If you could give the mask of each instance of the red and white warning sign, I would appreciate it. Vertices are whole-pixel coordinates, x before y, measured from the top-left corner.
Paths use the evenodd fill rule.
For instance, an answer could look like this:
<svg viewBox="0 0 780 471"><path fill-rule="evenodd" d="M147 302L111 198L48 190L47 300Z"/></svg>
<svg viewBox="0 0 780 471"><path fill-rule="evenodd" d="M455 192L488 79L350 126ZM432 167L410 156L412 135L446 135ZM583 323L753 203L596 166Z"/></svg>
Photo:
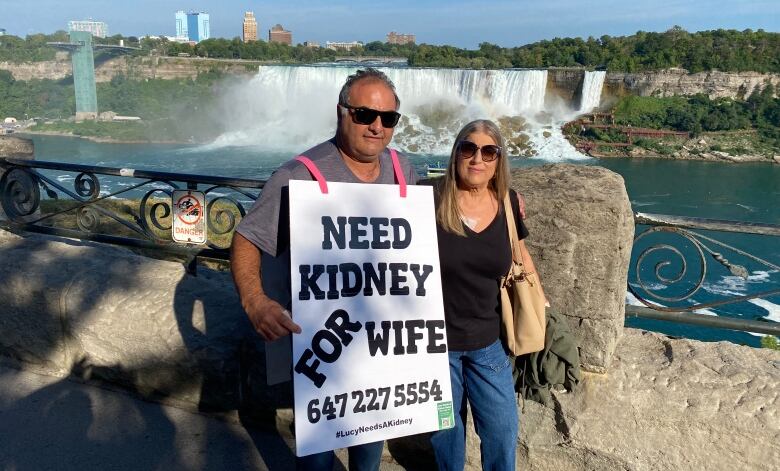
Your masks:
<svg viewBox="0 0 780 471"><path fill-rule="evenodd" d="M205 194L202 192L189 190L174 190L172 197L173 214L172 237L175 242L199 244L205 244L207 240L207 220L205 198Z"/></svg>

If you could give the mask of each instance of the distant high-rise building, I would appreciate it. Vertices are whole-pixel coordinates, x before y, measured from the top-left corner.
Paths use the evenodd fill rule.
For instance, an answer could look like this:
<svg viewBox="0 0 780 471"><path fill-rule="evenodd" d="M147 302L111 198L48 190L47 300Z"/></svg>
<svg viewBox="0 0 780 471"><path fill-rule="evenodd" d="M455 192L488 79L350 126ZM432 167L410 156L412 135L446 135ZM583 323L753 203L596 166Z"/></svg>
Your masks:
<svg viewBox="0 0 780 471"><path fill-rule="evenodd" d="M202 12L189 12L187 15L187 35L190 41L199 42L210 38L210 29L209 14Z"/></svg>
<svg viewBox="0 0 780 471"><path fill-rule="evenodd" d="M243 41L246 42L253 41L257 41L257 32L258 26L253 12L245 12L244 16L243 25Z"/></svg>
<svg viewBox="0 0 780 471"><path fill-rule="evenodd" d="M183 38L189 39L188 32L188 25L187 16L185 12L180 10L175 13L176 31L175 36L176 38L185 39Z"/></svg>
<svg viewBox="0 0 780 471"><path fill-rule="evenodd" d="M68 21L68 31L80 31L89 32L96 37L105 38L108 34L108 27L105 22L93 21L91 18L87 20Z"/></svg>
<svg viewBox="0 0 780 471"><path fill-rule="evenodd" d="M326 48L328 49L346 51L350 51L357 47L361 47L364 45L363 42L358 41L344 42L334 42L326 41Z"/></svg>
<svg viewBox="0 0 780 471"><path fill-rule="evenodd" d="M292 35L291 31L286 30L279 24L277 24L269 30L269 42L283 43L285 44L292 45Z"/></svg>
<svg viewBox="0 0 780 471"><path fill-rule="evenodd" d="M404 45L405 44L415 44L416 38L414 34L400 34L395 32L391 32L387 34L387 43L392 44Z"/></svg>

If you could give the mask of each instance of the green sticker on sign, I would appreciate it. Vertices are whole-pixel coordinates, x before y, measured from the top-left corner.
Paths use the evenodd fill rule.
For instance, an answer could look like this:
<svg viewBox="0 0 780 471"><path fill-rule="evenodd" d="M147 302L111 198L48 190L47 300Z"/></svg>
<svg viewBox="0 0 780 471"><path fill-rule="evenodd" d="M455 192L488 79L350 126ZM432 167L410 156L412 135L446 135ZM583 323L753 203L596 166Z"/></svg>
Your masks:
<svg viewBox="0 0 780 471"><path fill-rule="evenodd" d="M448 429L454 427L454 419L452 403L451 401L445 401L437 404L438 418L439 426L439 430Z"/></svg>

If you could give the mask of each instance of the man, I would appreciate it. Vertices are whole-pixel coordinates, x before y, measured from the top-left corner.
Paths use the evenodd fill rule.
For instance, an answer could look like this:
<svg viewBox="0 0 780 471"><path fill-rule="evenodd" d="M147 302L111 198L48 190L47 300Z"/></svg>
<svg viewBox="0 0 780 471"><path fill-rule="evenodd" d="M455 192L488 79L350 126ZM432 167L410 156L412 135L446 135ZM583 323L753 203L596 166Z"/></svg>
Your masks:
<svg viewBox="0 0 780 471"><path fill-rule="evenodd" d="M292 333L300 333L301 329L292 319L288 310L277 301L289 302L289 226L288 185L290 180L313 180L309 170L299 161L291 160L279 168L267 182L258 201L242 221L234 236L231 249L231 270L243 306L256 331L267 341L279 339ZM390 153L387 148L400 115L396 112L400 105L394 86L384 73L368 67L349 76L340 93L337 108L337 128L335 137L308 150L302 154L312 160L327 181L396 184ZM261 272L261 254L269 255L287 264L283 289L287 293L274 300L264 291ZM349 448L350 469L375 470L379 468L383 441ZM333 451L298 458L297 469L332 469L334 457ZM416 183L415 173L405 158L398 156L408 184Z"/></svg>

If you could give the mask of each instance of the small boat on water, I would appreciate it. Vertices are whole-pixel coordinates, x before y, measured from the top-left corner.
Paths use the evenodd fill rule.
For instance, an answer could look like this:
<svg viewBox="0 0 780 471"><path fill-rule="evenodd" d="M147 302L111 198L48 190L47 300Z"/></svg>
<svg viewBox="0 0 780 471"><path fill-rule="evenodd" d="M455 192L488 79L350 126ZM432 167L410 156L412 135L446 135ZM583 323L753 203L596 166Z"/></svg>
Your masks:
<svg viewBox="0 0 780 471"><path fill-rule="evenodd" d="M447 169L444 165L438 162L434 165L428 164L427 169L426 177L431 178L445 176Z"/></svg>

